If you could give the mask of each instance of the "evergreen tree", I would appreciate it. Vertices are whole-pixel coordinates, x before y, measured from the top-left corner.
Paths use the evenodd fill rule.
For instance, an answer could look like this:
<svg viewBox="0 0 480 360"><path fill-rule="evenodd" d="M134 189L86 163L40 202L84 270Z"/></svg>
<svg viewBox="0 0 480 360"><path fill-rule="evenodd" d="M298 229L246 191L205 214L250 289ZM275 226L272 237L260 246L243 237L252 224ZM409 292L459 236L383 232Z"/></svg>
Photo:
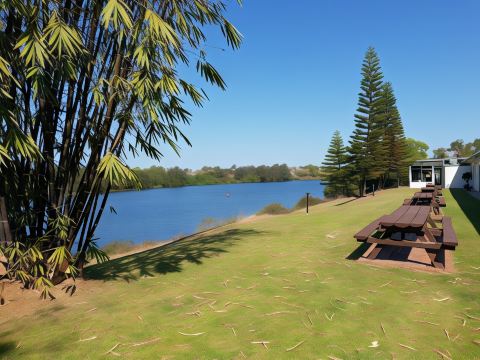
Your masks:
<svg viewBox="0 0 480 360"><path fill-rule="evenodd" d="M325 195L335 197L339 195L347 196L351 194L353 189L352 190L351 180L348 176L347 166L348 164L348 154L340 133L337 129L332 137L329 148L322 164L324 174L323 179L327 184L325 191Z"/></svg>
<svg viewBox="0 0 480 360"><path fill-rule="evenodd" d="M400 114L396 105L396 100L391 82L386 82L382 87L382 119L384 128L383 143L386 156L384 162L385 168L385 172L383 175L383 187L393 174L394 175L398 185L400 182L400 178L404 175L407 164L407 150L405 134Z"/></svg>
<svg viewBox="0 0 480 360"><path fill-rule="evenodd" d="M358 183L359 195L363 196L365 192L367 180L378 178L386 168L384 162L386 158L385 147L382 141L384 132L383 117L381 113L382 95L382 82L383 76L380 65L380 61L373 47L370 47L367 51L363 62L362 69L361 91L359 95L357 114L355 114L355 129L351 137L349 150L351 155L353 173L358 176Z"/></svg>

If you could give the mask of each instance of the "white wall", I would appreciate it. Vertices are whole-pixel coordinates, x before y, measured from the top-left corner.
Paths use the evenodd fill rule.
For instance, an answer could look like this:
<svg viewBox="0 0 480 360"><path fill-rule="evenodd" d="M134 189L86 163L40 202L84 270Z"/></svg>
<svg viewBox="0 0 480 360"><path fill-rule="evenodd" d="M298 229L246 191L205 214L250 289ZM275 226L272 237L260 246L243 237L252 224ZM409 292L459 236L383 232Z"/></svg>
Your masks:
<svg viewBox="0 0 480 360"><path fill-rule="evenodd" d="M432 182L413 181L410 181L410 188L419 188L426 187L427 183L428 184Z"/></svg>
<svg viewBox="0 0 480 360"><path fill-rule="evenodd" d="M472 170L470 166L444 166L444 180L445 188L463 188L465 184L464 180L462 179L462 175L466 172L468 172Z"/></svg>

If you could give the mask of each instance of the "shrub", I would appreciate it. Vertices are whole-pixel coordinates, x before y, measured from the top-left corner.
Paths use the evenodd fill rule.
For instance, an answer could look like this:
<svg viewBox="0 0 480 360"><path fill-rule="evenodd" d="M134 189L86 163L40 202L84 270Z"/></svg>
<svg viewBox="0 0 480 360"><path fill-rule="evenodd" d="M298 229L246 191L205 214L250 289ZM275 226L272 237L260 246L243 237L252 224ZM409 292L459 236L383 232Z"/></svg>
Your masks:
<svg viewBox="0 0 480 360"><path fill-rule="evenodd" d="M279 203L273 203L266 206L256 214L258 215L267 214L274 215L285 214L290 212L290 210L286 208L282 205Z"/></svg>
<svg viewBox="0 0 480 360"><path fill-rule="evenodd" d="M223 226L234 223L235 222L241 219L241 216L236 216L238 217L233 217L225 219L218 219L211 217L204 218L201 222L197 227L196 232L200 232L210 230L218 227Z"/></svg>
<svg viewBox="0 0 480 360"><path fill-rule="evenodd" d="M117 240L108 243L102 247L102 250L109 255L113 255L122 254L133 251L153 247L158 245L162 242L156 241L143 241L145 242L135 244L132 240Z"/></svg>
<svg viewBox="0 0 480 360"><path fill-rule="evenodd" d="M131 240L122 241L116 240L118 241L114 241L110 242L104 246L103 246L102 250L109 255L124 253L128 252L134 249L135 245Z"/></svg>
<svg viewBox="0 0 480 360"><path fill-rule="evenodd" d="M294 207L293 209L296 210L306 208L307 202L307 196L303 196L297 203ZM324 202L326 201L319 198L311 196L309 198L309 206L311 206L319 204Z"/></svg>

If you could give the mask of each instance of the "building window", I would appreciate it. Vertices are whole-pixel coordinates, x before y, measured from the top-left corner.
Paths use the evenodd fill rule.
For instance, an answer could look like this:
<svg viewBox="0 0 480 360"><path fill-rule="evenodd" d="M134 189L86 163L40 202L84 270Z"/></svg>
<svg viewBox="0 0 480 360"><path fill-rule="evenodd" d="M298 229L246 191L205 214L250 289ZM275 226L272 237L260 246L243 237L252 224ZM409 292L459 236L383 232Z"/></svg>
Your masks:
<svg viewBox="0 0 480 360"><path fill-rule="evenodd" d="M412 181L415 182L432 182L432 172L431 168L413 167L411 169L412 177Z"/></svg>
<svg viewBox="0 0 480 360"><path fill-rule="evenodd" d="M412 179L412 181L417 182L421 181L421 168L419 167L411 167Z"/></svg>
<svg viewBox="0 0 480 360"><path fill-rule="evenodd" d="M431 169L422 169L422 182L432 182L432 173Z"/></svg>

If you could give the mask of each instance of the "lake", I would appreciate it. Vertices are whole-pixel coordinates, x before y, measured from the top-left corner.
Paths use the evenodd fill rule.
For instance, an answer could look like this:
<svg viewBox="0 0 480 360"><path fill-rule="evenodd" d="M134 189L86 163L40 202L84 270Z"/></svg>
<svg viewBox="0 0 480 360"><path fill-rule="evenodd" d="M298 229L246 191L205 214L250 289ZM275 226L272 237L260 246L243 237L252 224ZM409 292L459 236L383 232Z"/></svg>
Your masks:
<svg viewBox="0 0 480 360"><path fill-rule="evenodd" d="M112 193L96 234L99 239L97 243L101 246L114 240L127 240L139 243L146 241L156 241L167 240L177 236L188 235L198 231L199 227L206 219L225 220L240 216L248 216L254 214L267 205L276 202L288 207L294 206L299 199L309 192L316 197L323 198L324 187L318 180L268 183L252 183L198 186L191 186L176 188L166 188ZM110 211L108 205L114 207L116 214Z"/></svg>

